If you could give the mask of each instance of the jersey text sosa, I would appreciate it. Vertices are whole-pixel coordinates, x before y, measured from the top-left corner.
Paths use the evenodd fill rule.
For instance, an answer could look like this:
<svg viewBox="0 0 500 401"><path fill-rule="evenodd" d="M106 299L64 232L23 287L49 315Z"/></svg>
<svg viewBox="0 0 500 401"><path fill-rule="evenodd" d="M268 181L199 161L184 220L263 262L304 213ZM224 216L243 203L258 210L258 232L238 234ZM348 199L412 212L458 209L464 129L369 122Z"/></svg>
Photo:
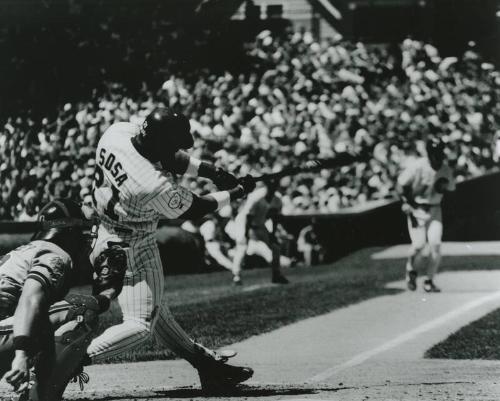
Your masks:
<svg viewBox="0 0 500 401"><path fill-rule="evenodd" d="M127 174L123 172L123 168L120 162L117 162L114 153L108 152L105 148L101 148L99 155L99 159L97 162L101 168L104 168L109 171L115 180L118 187L120 187L128 178Z"/></svg>

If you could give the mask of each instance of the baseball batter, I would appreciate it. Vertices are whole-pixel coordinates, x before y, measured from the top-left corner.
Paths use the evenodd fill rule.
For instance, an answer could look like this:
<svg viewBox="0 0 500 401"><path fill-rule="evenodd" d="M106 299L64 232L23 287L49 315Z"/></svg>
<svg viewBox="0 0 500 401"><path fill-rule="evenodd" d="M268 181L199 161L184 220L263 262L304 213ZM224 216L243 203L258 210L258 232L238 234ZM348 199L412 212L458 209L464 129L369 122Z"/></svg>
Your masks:
<svg viewBox="0 0 500 401"><path fill-rule="evenodd" d="M444 193L455 189L455 183L452 171L445 160L444 147L443 143L436 139L430 139L426 144L427 157L418 158L411 162L401 174L398 179L398 187L403 203L402 209L407 215L409 234L412 242L406 266L407 282L408 289L414 291L417 287L417 269L422 261L424 249L428 245L430 253L427 269L427 278L424 282L423 288L427 292L439 292L440 290L434 283L434 277L437 272L441 259L441 252L440 248L443 230L441 203Z"/></svg>
<svg viewBox="0 0 500 401"><path fill-rule="evenodd" d="M233 200L244 196L256 186L250 177L238 180L232 175L207 163L190 157L181 150L192 148L193 143L189 121L183 115L166 108L157 108L150 113L141 126L131 123L117 123L109 127L100 140L96 152L96 166L93 196L94 206L101 220L97 243L93 253L98 254L112 242L128 243L127 259L128 267L124 282L123 290L118 299L123 315L123 322L108 329L89 345L88 354L93 361L120 354L137 346L153 334L159 342L192 364L198 371L203 389L207 391L224 390L252 376L253 372L250 368L232 366L225 363L227 358L210 351L193 341L177 323L164 303L164 280L163 269L155 237L156 227L161 216L171 219L198 219L227 205ZM219 188L228 189L199 197L176 183L176 174L185 174L210 178Z"/></svg>

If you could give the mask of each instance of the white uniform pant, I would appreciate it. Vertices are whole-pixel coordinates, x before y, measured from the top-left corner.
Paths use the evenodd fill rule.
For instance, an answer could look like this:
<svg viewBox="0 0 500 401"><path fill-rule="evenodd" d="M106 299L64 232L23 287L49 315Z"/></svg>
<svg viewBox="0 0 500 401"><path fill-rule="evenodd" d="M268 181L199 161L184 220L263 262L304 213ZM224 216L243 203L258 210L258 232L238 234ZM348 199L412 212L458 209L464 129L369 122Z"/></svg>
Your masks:
<svg viewBox="0 0 500 401"><path fill-rule="evenodd" d="M421 263L427 247L429 252L429 261L427 267L427 275L431 280L436 273L441 260L441 244L443 231L442 214L441 207L438 205L423 209L417 209L408 215L408 228L411 241L411 246L408 259L407 268L408 271L417 269Z"/></svg>
<svg viewBox="0 0 500 401"><path fill-rule="evenodd" d="M152 238L141 242L129 242L130 246L127 251L127 260L128 268L124 281L124 285L118 301L123 317L122 323L109 328L91 342L87 352L93 360L99 360L119 355L127 351L132 350L138 345L154 335L160 344L171 349L178 355L190 361L194 359L194 351L193 342L175 321L169 309L164 303L164 274L159 252L154 236ZM119 237L108 233L104 228L100 228L98 240L91 257L99 255L109 242L120 240L127 243L127 238Z"/></svg>

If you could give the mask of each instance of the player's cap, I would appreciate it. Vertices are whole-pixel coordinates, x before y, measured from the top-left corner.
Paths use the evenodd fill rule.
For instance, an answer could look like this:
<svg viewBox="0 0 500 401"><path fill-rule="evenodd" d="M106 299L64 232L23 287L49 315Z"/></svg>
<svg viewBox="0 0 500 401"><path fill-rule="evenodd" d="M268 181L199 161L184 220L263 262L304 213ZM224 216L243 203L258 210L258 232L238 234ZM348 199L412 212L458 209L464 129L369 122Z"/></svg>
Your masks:
<svg viewBox="0 0 500 401"><path fill-rule="evenodd" d="M141 129L141 134L145 136L146 140L148 141L159 150L164 149L169 149L175 151L182 149L189 149L194 145L194 141L191 132L190 122L183 114L175 112L172 109L164 107L156 107L146 118Z"/></svg>

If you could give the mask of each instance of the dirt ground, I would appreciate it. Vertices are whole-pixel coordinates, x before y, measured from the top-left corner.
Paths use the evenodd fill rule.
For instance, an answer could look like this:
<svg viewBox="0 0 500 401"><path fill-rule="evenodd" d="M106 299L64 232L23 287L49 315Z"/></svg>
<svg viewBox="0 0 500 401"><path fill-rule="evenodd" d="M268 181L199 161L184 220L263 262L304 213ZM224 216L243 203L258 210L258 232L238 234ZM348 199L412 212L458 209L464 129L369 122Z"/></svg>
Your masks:
<svg viewBox="0 0 500 401"><path fill-rule="evenodd" d="M307 400L340 400L344 401L359 400L405 400L409 401L420 400L452 400L497 401L500 396L500 362L480 361L421 360L413 362L400 362L388 361L368 362L357 368L345 371L323 383L298 383L294 384L274 383L260 383L252 381L247 385L243 385L236 391L226 396L216 397L207 397L202 394L190 369L186 366L181 367L177 361L171 371L177 378L168 379L168 383L193 380L193 385L171 386L149 390L145 388L132 389L123 382L119 385L122 389L115 388L116 382L112 384L113 389L108 391L85 392L85 399L75 388L71 389L68 399L75 400L91 399L96 400L156 400L160 401L179 399L250 400L292 400L296 401Z"/></svg>

